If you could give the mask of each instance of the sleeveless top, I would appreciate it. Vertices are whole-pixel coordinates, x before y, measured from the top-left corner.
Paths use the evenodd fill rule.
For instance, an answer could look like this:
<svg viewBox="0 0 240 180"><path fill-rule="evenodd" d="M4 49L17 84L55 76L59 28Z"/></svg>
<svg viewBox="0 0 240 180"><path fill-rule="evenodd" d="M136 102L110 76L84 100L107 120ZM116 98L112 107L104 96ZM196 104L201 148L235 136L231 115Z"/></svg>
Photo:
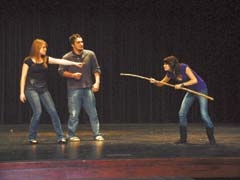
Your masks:
<svg viewBox="0 0 240 180"><path fill-rule="evenodd" d="M190 80L186 73L186 68L190 66L186 65L188 64L180 63L180 73L182 77L182 80L178 80L176 76L171 72L167 72L167 76L173 80L179 83L183 83ZM207 86L203 79L194 71L191 68L191 70L197 79L198 83L187 87L188 88L196 91L200 91L208 88L207 87Z"/></svg>

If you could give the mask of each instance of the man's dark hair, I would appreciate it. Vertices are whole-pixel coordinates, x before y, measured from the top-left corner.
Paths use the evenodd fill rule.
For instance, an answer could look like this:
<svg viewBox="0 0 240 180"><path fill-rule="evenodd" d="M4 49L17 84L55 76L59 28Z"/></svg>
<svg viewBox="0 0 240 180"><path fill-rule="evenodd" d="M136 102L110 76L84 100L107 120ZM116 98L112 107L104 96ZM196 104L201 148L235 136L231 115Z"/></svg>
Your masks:
<svg viewBox="0 0 240 180"><path fill-rule="evenodd" d="M69 38L69 42L71 46L75 41L77 38L82 38L80 34L72 34Z"/></svg>

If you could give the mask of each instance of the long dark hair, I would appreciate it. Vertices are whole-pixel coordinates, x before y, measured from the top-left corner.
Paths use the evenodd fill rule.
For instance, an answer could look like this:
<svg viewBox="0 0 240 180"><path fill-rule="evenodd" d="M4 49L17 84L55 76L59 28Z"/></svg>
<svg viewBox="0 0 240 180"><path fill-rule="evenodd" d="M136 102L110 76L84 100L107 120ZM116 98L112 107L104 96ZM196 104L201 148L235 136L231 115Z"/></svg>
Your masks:
<svg viewBox="0 0 240 180"><path fill-rule="evenodd" d="M177 58L174 56L170 56L166 57L163 59L164 63L168 64L170 67L171 71L175 76L176 78L180 76L181 75L180 72L180 64L178 58Z"/></svg>

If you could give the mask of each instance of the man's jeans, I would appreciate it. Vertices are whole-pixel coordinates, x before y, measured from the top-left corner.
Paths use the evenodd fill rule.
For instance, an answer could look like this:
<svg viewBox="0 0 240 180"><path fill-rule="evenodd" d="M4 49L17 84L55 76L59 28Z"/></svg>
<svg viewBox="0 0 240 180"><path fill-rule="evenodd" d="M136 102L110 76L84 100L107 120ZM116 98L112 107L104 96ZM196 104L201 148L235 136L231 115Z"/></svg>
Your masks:
<svg viewBox="0 0 240 180"><path fill-rule="evenodd" d="M90 88L83 88L79 89L68 89L68 107L69 111L68 130L68 136L70 137L75 136L75 134L79 121L79 115L81 108L82 106L88 115L93 133L95 137L96 136L99 135L99 121L97 112L96 107L96 102L94 94Z"/></svg>
<svg viewBox="0 0 240 180"><path fill-rule="evenodd" d="M37 134L38 128L39 127L40 117L42 113L42 109L41 102L49 114L51 118L53 126L57 135L57 138L58 140L62 138L63 136L63 131L61 125L60 119L55 107L54 103L50 94L48 90L45 91L41 93L39 93L34 90L27 89L25 93L28 101L30 104L33 111L33 113L30 124L29 133L29 139L35 139L37 138Z"/></svg>
<svg viewBox="0 0 240 180"><path fill-rule="evenodd" d="M179 112L179 116L180 126L187 126L187 115L190 108L196 98L198 99L200 107L200 111L201 117L204 122L204 125L208 128L212 128L213 126L213 124L208 113L208 100L205 98L201 96L195 95L191 93L187 92L184 97L182 101L182 103ZM208 94L208 90L206 89L202 91L200 92L206 94Z"/></svg>

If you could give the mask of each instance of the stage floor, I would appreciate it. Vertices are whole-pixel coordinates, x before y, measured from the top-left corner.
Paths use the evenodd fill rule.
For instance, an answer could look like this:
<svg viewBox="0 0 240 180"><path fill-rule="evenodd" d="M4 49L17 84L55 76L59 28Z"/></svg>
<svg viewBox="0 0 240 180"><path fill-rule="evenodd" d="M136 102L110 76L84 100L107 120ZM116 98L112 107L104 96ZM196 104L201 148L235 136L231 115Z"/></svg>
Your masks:
<svg viewBox="0 0 240 180"><path fill-rule="evenodd" d="M239 124L215 124L215 134L217 145L212 145L208 144L208 140L205 132L205 128L200 124L189 124L188 129L188 144L182 145L177 145L174 143L179 137L178 124L101 124L101 130L104 135L105 141L93 141L92 133L89 124L80 124L77 134L82 140L79 142L69 142L65 144L57 144L54 131L51 124L41 124L39 131L39 144L35 145L30 145L27 140L28 132L28 125L0 125L0 180L30 180L34 179L39 180L91 180L158 180L235 180L240 179L240 128ZM66 125L63 125L63 129L66 130Z"/></svg>
<svg viewBox="0 0 240 180"><path fill-rule="evenodd" d="M101 124L101 130L104 135L105 141L101 142L93 141L91 130L89 124L80 125L76 134L81 138L81 142L69 142L66 144L61 145L56 143L54 130L51 124L41 124L39 131L39 144L35 145L30 145L27 140L28 130L28 125L24 125L0 125L0 161L25 161L48 160L71 160L75 159L88 160L104 159L139 158L193 157L240 157L240 126L235 124L219 124L215 125L215 134L217 142L217 145L209 145L208 142L204 127L200 124L189 124L188 129L188 144L184 145L177 145L173 143L179 138L178 128L178 124ZM66 125L63 125L63 129L66 130Z"/></svg>

